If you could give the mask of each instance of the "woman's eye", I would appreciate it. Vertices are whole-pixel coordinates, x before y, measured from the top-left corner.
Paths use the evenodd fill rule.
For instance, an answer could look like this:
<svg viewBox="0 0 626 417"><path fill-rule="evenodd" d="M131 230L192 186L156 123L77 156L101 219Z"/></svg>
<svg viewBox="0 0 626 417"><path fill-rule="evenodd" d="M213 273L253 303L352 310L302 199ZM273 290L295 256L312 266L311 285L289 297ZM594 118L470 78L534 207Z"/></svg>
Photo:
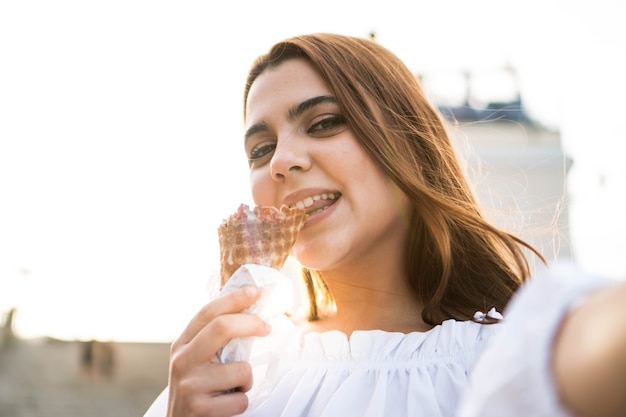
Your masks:
<svg viewBox="0 0 626 417"><path fill-rule="evenodd" d="M335 131L344 126L346 122L345 118L342 116L336 115L326 117L321 120L314 123L307 129L307 133L312 134L324 134L329 135L335 133Z"/></svg>
<svg viewBox="0 0 626 417"><path fill-rule="evenodd" d="M250 163L254 162L273 152L276 146L277 145L273 144L266 144L260 145L255 147L251 150L248 158Z"/></svg>

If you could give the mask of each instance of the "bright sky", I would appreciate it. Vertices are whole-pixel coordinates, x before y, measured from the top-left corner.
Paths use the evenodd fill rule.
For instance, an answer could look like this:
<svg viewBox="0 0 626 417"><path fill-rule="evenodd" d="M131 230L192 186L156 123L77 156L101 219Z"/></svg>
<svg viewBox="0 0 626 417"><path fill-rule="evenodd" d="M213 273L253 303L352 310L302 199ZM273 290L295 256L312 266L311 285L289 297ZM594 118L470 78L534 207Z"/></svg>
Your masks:
<svg viewBox="0 0 626 417"><path fill-rule="evenodd" d="M0 1L0 312L17 305L17 330L22 337L49 335L68 339L96 337L105 339L171 341L207 298L205 286L217 266L217 225L242 202L249 202L246 163L242 146L241 95L246 73L254 58L264 52L276 41L295 34L326 31L366 37L373 30L379 42L398 54L415 72L438 73L467 69L490 71L511 63L520 73L523 98L532 116L551 127L561 129L565 148L581 163L573 174L578 180L578 208L573 210L573 234L581 250L580 260L588 269L613 274L625 274L626 225L622 218L626 208L624 151L625 48L624 5L618 0L580 1L536 0L521 2L447 0L434 2L388 0L384 2L320 0L303 5L284 0L227 2L110 0L106 1Z"/></svg>

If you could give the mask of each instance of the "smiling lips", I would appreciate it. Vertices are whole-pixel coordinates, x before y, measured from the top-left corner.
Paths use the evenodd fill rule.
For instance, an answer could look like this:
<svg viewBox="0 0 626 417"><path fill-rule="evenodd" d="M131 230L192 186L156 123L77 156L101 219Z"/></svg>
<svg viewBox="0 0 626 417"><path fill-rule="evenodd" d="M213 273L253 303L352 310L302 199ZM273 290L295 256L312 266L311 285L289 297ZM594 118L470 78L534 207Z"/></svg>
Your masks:
<svg viewBox="0 0 626 417"><path fill-rule="evenodd" d="M305 211L309 216L315 214L324 210L329 207L340 197L339 193L329 192L308 197L295 203L292 207L294 207L307 210Z"/></svg>

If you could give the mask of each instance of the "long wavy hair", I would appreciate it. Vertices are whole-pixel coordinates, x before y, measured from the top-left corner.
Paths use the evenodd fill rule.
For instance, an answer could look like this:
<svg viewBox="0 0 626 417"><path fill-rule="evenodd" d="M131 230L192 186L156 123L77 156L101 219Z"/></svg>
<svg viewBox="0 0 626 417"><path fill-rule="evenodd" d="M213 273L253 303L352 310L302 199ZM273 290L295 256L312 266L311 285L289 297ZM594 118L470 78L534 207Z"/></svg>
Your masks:
<svg viewBox="0 0 626 417"><path fill-rule="evenodd" d="M514 293L532 272L524 249L529 250L545 262L541 254L530 245L519 238L496 227L486 220L479 207L458 161L442 117L426 97L416 77L396 55L372 40L333 34L311 34L291 38L278 43L255 61L248 75L244 93L244 118L249 89L255 80L265 69L277 66L286 60L297 58L305 59L313 66L335 95L348 124L363 147L407 196L413 205L406 262L407 275L417 298L424 304L422 319L433 326L448 319L471 320L476 311L486 311L493 307L502 311ZM309 320L320 319L333 301L320 272L303 268L303 274L310 303Z"/></svg>

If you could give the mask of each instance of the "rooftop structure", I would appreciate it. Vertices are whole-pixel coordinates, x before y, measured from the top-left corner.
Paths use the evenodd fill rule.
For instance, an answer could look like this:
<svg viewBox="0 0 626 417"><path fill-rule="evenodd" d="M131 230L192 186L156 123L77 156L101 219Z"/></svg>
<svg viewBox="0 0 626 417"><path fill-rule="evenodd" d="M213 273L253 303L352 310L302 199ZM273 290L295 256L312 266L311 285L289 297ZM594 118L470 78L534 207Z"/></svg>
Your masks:
<svg viewBox="0 0 626 417"><path fill-rule="evenodd" d="M569 229L568 200L566 179L572 161L562 150L560 132L546 128L530 117L523 105L516 73L510 66L500 70L474 74L469 72L433 76L425 75L419 76L426 90L446 120L455 147L474 188L475 194L483 206L487 217L504 229L521 237L541 251L548 261L571 257Z"/></svg>

